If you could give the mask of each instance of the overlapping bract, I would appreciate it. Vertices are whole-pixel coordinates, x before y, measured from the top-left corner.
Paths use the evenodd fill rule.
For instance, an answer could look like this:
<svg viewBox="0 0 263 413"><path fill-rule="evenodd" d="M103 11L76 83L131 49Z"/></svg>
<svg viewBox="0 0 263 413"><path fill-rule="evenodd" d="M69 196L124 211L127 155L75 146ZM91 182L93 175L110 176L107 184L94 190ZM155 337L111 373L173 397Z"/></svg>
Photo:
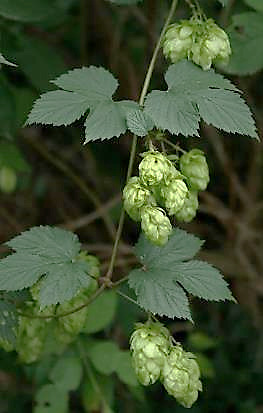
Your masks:
<svg viewBox="0 0 263 413"><path fill-rule="evenodd" d="M149 241L158 246L162 246L166 244L172 231L172 226L169 219L166 214L165 209L170 216L175 215L179 221L189 222L195 217L198 207L198 190L205 190L209 181L209 170L203 152L197 149L193 149L181 157L179 162L181 171L177 170L173 162L164 154L157 151L150 151L143 154L143 159L139 166L139 177L135 176L131 178L125 187L123 193L124 208L131 218L136 221L141 221L142 229Z"/></svg>
<svg viewBox="0 0 263 413"><path fill-rule="evenodd" d="M163 46L164 55L174 63L186 58L201 66L203 70L207 70L211 68L213 62L215 61L227 64L231 51L230 43L226 32L215 23L213 19L204 19L194 16L189 20L183 20L178 23L172 24L168 29L165 35Z"/></svg>
<svg viewBox="0 0 263 413"><path fill-rule="evenodd" d="M200 380L200 370L193 354L184 351L180 344L173 345L169 331L159 322L148 321L144 324L138 324L136 329L131 336L131 349L133 364L137 376L140 383L146 386L153 384L158 380L161 380L167 392L178 400L180 404L187 408L191 407L198 397L198 391L202 391L202 384Z"/></svg>

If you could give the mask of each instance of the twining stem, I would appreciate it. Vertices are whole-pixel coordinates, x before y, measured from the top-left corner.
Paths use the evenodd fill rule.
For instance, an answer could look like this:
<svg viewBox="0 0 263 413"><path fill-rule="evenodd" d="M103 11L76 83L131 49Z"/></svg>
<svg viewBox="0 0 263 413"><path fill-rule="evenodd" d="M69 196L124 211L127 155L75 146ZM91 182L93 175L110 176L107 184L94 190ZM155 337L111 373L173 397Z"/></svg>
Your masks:
<svg viewBox="0 0 263 413"><path fill-rule="evenodd" d="M159 50L160 50L164 35L171 20L177 6L178 0L173 0L171 6L170 10L160 35L154 50L146 75L141 93L139 100L139 105L143 106L144 102L149 86L154 69L156 62ZM124 208L122 209L119 222L115 240L112 253L111 259L107 273L105 277L105 283L110 282L112 276L117 254L122 232L124 224L125 214ZM126 182L129 180L132 174L133 167L136 155L137 142L138 136L134 135L132 143L129 162L126 180Z"/></svg>

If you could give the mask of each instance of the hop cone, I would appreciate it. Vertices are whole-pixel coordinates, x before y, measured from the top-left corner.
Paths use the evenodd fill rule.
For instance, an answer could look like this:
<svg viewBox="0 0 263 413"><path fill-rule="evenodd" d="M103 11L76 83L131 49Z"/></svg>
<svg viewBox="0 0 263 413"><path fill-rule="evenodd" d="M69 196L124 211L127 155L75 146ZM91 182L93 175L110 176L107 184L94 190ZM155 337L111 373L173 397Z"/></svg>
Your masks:
<svg viewBox="0 0 263 413"><path fill-rule="evenodd" d="M167 209L169 215L173 215L181 209L184 204L188 191L188 189L186 185L182 179L175 179L171 181L169 185L165 186L161 189L161 194L164 201L165 208Z"/></svg>
<svg viewBox="0 0 263 413"><path fill-rule="evenodd" d="M193 35L194 27L191 21L183 20L178 24L173 24L169 26L167 30L164 38L163 47L163 52L166 58L170 58L173 64L183 59L188 58L189 52L191 49L193 41Z"/></svg>
<svg viewBox="0 0 263 413"><path fill-rule="evenodd" d="M144 157L139 166L139 173L141 181L144 185L149 186L153 186L161 184L166 182L167 178L171 175L171 169L174 168L172 163L166 156L159 152L155 151L150 151L146 153L145 152Z"/></svg>
<svg viewBox="0 0 263 413"><path fill-rule="evenodd" d="M143 206L150 205L156 205L156 202L151 192L145 187L142 184L139 177L132 177L124 188L123 192L124 208L131 218L136 221L141 221L141 210Z"/></svg>
<svg viewBox="0 0 263 413"><path fill-rule="evenodd" d="M188 192L183 205L181 209L176 213L176 217L178 221L185 222L190 222L195 218L198 208L199 204L198 199L198 194L196 191L190 190Z"/></svg>
<svg viewBox="0 0 263 413"><path fill-rule="evenodd" d="M0 349L1 347L4 351L9 352L13 351L15 349L13 344L6 340L2 338L0 338Z"/></svg>
<svg viewBox="0 0 263 413"><path fill-rule="evenodd" d="M97 257L89 254L87 252L83 251L82 250L79 254L78 258L88 263L89 265L88 273L92 278L96 279L100 277L100 263Z"/></svg>
<svg viewBox="0 0 263 413"><path fill-rule="evenodd" d="M209 70L214 60L215 61L220 61L224 63L227 63L231 53L231 49L229 39L227 35L211 18L206 21L198 24L202 26L199 36L196 36L196 40L193 45L191 51L191 58L196 64L201 66L203 70Z"/></svg>
<svg viewBox="0 0 263 413"><path fill-rule="evenodd" d="M172 231L172 226L169 219L166 215L162 208L154 207L143 207L141 219L142 217L141 225L142 229L149 241L158 246L162 246L166 244L170 235Z"/></svg>
<svg viewBox="0 0 263 413"><path fill-rule="evenodd" d="M82 331L85 325L86 319L87 317L88 307L84 307L84 308L80 310L66 316L58 318L59 329L61 329L61 336L64 332L72 336L72 339ZM97 280L92 280L88 288L80 291L80 293L67 302L60 304L57 310L58 315L69 312L81 306L86 303L91 295L96 291L97 287Z"/></svg>
<svg viewBox="0 0 263 413"><path fill-rule="evenodd" d="M201 191L205 190L209 182L209 171L205 156L202 151L197 149L194 149L183 155L180 159L180 168L182 173L188 180L191 189L197 190L201 190Z"/></svg>
<svg viewBox="0 0 263 413"><path fill-rule="evenodd" d="M175 345L166 359L166 362L162 371L162 379L164 387L169 394L176 398L178 402L186 408L190 408L197 399L198 397L198 391L202 391L202 384L200 380L200 372L199 367L192 353L185 352L180 345Z"/></svg>
<svg viewBox="0 0 263 413"><path fill-rule="evenodd" d="M44 347L45 340L47 333L47 321L39 318L20 317L18 331L16 347L19 357L20 361L24 363L32 363L36 361L41 357Z"/></svg>
<svg viewBox="0 0 263 413"><path fill-rule="evenodd" d="M130 345L133 363L138 380L145 386L155 383L159 378L165 362L169 349L170 344L169 341L169 331L159 323L154 323L150 323L142 324L138 324L137 328L131 336Z"/></svg>

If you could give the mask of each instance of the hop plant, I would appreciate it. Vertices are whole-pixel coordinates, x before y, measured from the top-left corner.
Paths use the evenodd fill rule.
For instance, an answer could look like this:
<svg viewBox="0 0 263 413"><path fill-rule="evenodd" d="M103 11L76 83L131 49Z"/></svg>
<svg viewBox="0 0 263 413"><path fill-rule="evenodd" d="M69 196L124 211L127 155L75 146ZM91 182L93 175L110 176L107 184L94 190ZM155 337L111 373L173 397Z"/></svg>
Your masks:
<svg viewBox="0 0 263 413"><path fill-rule="evenodd" d="M166 359L166 361L162 370L162 381L165 388L168 393L177 399L180 404L187 408L191 407L198 397L198 391L202 391L202 384L200 380L200 370L193 354L189 352L185 352L181 346L178 344L172 348Z"/></svg>
<svg viewBox="0 0 263 413"><path fill-rule="evenodd" d="M166 156L161 153L157 151L149 151L144 154L144 157L139 166L139 173L141 181L144 185L150 187L161 184L166 182L169 178L174 168L172 163Z"/></svg>
<svg viewBox="0 0 263 413"><path fill-rule="evenodd" d="M141 182L140 178L135 176L131 178L125 187L123 191L124 208L128 214L133 220L137 221L141 221L141 212L143 206L149 205L153 206L157 204L150 190L145 187Z"/></svg>
<svg viewBox="0 0 263 413"><path fill-rule="evenodd" d="M156 382L160 377L169 349L170 344L169 339L169 332L163 325L159 323L148 322L145 324L138 324L136 329L131 336L130 345L132 355L133 365L138 379L142 385L147 386Z"/></svg>
<svg viewBox="0 0 263 413"><path fill-rule="evenodd" d="M89 265L88 275L97 280L100 276L100 262L96 256L88 254L87 252L83 251L81 251L78 256L79 259L84 261L88 263Z"/></svg>
<svg viewBox="0 0 263 413"><path fill-rule="evenodd" d="M213 62L218 62L227 63L231 52L231 48L228 36L223 29L222 29L215 23L213 19L202 19L199 17L194 16L189 21L183 20L177 24L172 24L167 30L163 45L163 51L166 58L169 58L174 63L185 58L190 59L204 70L210 69Z"/></svg>
<svg viewBox="0 0 263 413"><path fill-rule="evenodd" d="M175 23L169 26L166 32L163 43L163 52L165 57L170 59L173 63L175 63L183 59L188 58L192 45L193 41L193 32L194 28L192 22L187 20L182 20L179 24Z"/></svg>
<svg viewBox="0 0 263 413"><path fill-rule="evenodd" d="M0 169L0 190L3 192L8 194L13 192L15 190L17 182L17 178L16 173L14 170L14 169L4 166L3 165Z"/></svg>
<svg viewBox="0 0 263 413"><path fill-rule="evenodd" d="M66 337L66 341L72 341L84 328L87 316L88 308L87 306L80 310L66 316L58 318L58 332L59 330L62 336ZM90 296L96 291L98 285L96 280L92 280L88 288L81 290L79 294L74 297L70 300L64 303L60 304L57 310L58 315L69 312L85 304Z"/></svg>
<svg viewBox="0 0 263 413"><path fill-rule="evenodd" d="M203 191L206 189L210 179L209 176L209 169L207 164L206 159L202 151L198 149L194 149L181 156L180 161L180 168L182 173L187 179L192 190L198 190Z"/></svg>
<svg viewBox="0 0 263 413"><path fill-rule="evenodd" d="M199 204L198 199L198 192L193 190L189 190L187 194L183 205L181 209L176 213L176 217L178 221L185 222L187 223L192 221L195 217L198 209Z"/></svg>
<svg viewBox="0 0 263 413"><path fill-rule="evenodd" d="M184 204L188 191L188 189L186 185L182 179L173 179L169 184L169 185L162 187L161 191L161 195L164 200L164 204L166 209L167 209L169 215L173 215L181 209Z"/></svg>
<svg viewBox="0 0 263 413"><path fill-rule="evenodd" d="M170 235L172 231L172 226L169 219L162 208L156 207L147 206L142 209L141 220L142 218L141 225L142 229L149 241L158 246L162 246L166 244Z"/></svg>
<svg viewBox="0 0 263 413"><path fill-rule="evenodd" d="M20 317L18 331L16 346L16 350L18 354L20 361L24 363L32 363L37 361L41 357L44 347L45 340L47 333L47 321L39 318Z"/></svg>

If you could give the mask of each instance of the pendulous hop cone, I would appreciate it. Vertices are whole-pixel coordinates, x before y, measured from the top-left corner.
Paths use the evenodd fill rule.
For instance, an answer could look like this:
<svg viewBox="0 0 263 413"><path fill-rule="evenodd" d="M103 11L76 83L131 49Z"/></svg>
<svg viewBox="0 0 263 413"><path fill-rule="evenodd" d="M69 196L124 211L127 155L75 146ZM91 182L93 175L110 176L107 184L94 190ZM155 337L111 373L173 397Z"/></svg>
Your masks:
<svg viewBox="0 0 263 413"><path fill-rule="evenodd" d="M186 185L182 179L173 179L167 186L163 186L161 189L161 195L164 200L164 204L167 211L169 215L173 215L181 209L184 204L188 191L188 189Z"/></svg>
<svg viewBox="0 0 263 413"><path fill-rule="evenodd" d="M210 179L209 176L209 169L204 154L201 150L197 149L193 149L181 156L180 161L180 168L182 173L186 178L188 182L191 189L198 191L203 191L206 189Z"/></svg>
<svg viewBox="0 0 263 413"><path fill-rule="evenodd" d="M138 324L136 329L131 336L130 345L132 356L133 365L138 379L142 385L147 386L154 383L159 379L168 354L170 345L169 338L170 335L168 330L163 325L159 323L148 322L145 324Z"/></svg>
<svg viewBox="0 0 263 413"><path fill-rule="evenodd" d="M171 396L175 397L178 403L189 409L198 398L198 391L202 391L202 384L200 380L200 370L193 354L189 352L185 352L181 346L178 343L176 346L172 347L170 352L166 359L164 366L162 370L162 375L161 379L166 390Z"/></svg>
<svg viewBox="0 0 263 413"><path fill-rule="evenodd" d="M178 221L183 222L189 223L190 222L195 218L198 208L199 204L198 199L198 192L193 190L189 190L186 197L183 205L181 209L176 213L176 217Z"/></svg>
<svg viewBox="0 0 263 413"><path fill-rule="evenodd" d="M155 206L156 202L150 190L145 187L142 183L139 177L133 176L135 177L130 178L123 191L123 195L124 209L133 220L137 221L141 221L141 213L142 207L147 206L145 205Z"/></svg>
<svg viewBox="0 0 263 413"><path fill-rule="evenodd" d="M169 219L166 215L164 210L162 208L156 207L147 206L142 209L141 220L141 226L144 233L148 240L154 244L158 246L162 246L166 244L172 231L172 226Z"/></svg>
<svg viewBox="0 0 263 413"><path fill-rule="evenodd" d="M163 50L165 57L170 59L174 63L186 58L201 66L204 71L210 69L213 62L227 63L231 54L231 48L228 36L223 29L222 29L211 19L200 18L199 16L194 16L189 20L182 20L178 23L171 24L166 33L163 44Z"/></svg>
<svg viewBox="0 0 263 413"><path fill-rule="evenodd" d="M143 154L144 157L139 166L139 173L141 181L144 185L150 187L162 184L165 184L175 169L172 163L166 156L161 153L157 151L150 151Z"/></svg>

